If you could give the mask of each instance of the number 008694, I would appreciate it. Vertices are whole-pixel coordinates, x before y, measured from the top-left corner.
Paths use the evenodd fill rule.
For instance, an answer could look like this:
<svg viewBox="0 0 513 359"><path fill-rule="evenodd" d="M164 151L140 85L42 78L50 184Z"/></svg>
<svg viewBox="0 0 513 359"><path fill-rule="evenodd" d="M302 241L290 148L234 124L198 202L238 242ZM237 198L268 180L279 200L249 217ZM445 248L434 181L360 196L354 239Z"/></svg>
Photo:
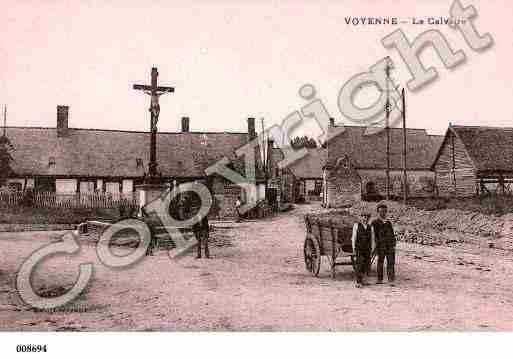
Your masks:
<svg viewBox="0 0 513 359"><path fill-rule="evenodd" d="M28 352L26 353L35 352L47 352L47 345L42 345L28 344L26 345L17 345L16 347L16 351L19 352Z"/></svg>

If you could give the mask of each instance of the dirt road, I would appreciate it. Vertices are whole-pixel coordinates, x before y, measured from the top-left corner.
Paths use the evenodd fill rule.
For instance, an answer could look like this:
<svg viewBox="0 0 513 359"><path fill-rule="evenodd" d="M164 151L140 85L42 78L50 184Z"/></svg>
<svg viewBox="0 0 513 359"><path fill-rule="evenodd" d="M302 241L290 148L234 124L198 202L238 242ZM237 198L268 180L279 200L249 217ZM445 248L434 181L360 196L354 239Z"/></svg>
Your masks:
<svg viewBox="0 0 513 359"><path fill-rule="evenodd" d="M21 303L14 288L15 275L22 262L36 249L56 238L58 232L0 233L0 330L155 330L220 330L224 331L331 330L367 331L380 330L513 330L513 253L494 249L486 249L461 245L457 247L433 247L404 243L398 245L396 286L373 285L359 289L354 286L352 273L349 267L341 267L335 280L331 279L327 264L323 262L320 278L315 278L305 271L302 250L305 230L302 215L312 208L303 205L293 211L265 221L219 224L214 233L216 246L212 246L213 259L196 260L192 255L177 261L170 260L164 250L128 269L111 270L99 263L93 244L83 244L80 255L73 257L59 255L47 260L39 267L34 279L36 286L54 287L67 285L73 282L78 273L78 264L86 262L94 263L94 277L89 288L71 308L79 309L52 313L34 312Z"/></svg>

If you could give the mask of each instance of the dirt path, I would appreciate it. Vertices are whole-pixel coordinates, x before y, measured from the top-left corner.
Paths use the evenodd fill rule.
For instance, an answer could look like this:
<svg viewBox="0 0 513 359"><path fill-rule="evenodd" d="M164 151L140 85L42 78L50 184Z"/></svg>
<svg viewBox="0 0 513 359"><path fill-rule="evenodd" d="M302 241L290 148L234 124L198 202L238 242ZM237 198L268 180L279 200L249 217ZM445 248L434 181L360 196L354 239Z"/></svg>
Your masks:
<svg viewBox="0 0 513 359"><path fill-rule="evenodd" d="M453 248L423 246L405 243L399 243L397 266L398 277L396 287L372 285L361 289L354 288L352 271L347 267L341 268L335 280L331 279L327 264L323 262L320 278L315 278L305 271L302 250L305 230L302 217L311 207L303 205L292 212L266 221L219 225L215 232L217 245L212 248L214 259L195 260L191 255L178 261L170 260L165 251L149 257L129 269L113 270L101 265L97 258L94 246L85 243L77 257L55 256L41 265L34 279L38 286L64 286L74 281L80 263L94 262L95 275L89 289L75 304L82 312L41 313L29 310L20 303L13 285L16 272L22 261L38 248L56 238L58 232L0 233L0 330L309 330L513 330L513 253L492 249L479 249L463 245Z"/></svg>

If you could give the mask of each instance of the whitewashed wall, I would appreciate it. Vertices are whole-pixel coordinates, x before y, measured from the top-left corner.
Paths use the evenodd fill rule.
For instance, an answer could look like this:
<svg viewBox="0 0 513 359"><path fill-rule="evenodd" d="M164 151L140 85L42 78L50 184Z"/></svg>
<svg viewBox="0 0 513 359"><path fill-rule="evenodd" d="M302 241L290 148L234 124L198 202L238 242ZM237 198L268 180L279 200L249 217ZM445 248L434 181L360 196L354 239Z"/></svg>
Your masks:
<svg viewBox="0 0 513 359"><path fill-rule="evenodd" d="M94 189L95 181L80 181L80 193L93 193L94 191Z"/></svg>
<svg viewBox="0 0 513 359"><path fill-rule="evenodd" d="M119 193L119 186L120 188L119 182L107 182L106 185L106 192L109 193Z"/></svg>
<svg viewBox="0 0 513 359"><path fill-rule="evenodd" d="M258 200L264 200L266 196L265 189L265 184L259 184L258 187Z"/></svg>
<svg viewBox="0 0 513 359"><path fill-rule="evenodd" d="M125 179L124 181L123 179L122 185L123 189L123 193L132 193L133 191L133 180L129 179Z"/></svg>

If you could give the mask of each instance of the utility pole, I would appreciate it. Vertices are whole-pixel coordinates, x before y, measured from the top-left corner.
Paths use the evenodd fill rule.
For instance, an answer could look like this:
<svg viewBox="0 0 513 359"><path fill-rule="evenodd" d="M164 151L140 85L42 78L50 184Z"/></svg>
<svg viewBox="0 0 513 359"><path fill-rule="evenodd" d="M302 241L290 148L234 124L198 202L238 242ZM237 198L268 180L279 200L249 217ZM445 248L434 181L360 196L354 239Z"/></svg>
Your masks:
<svg viewBox="0 0 513 359"><path fill-rule="evenodd" d="M406 113L405 94L405 90L403 87L402 92L402 108L403 130L403 187L403 201L406 206L407 198L407 192L408 188L407 183L407 160L406 156L407 152L406 148L407 144L406 135Z"/></svg>
<svg viewBox="0 0 513 359"><path fill-rule="evenodd" d="M7 109L7 105L4 105L4 115L3 132L3 137L6 137L6 125Z"/></svg>
<svg viewBox="0 0 513 359"><path fill-rule="evenodd" d="M386 199L390 201L390 129L389 125L390 109L389 89L390 73L390 60L387 56L387 62L385 70L386 72L386 97L387 95L386 104L386 134L387 138L386 149L386 163L387 161L386 168Z"/></svg>
<svg viewBox="0 0 513 359"><path fill-rule="evenodd" d="M264 119L262 116L261 120L262 134L262 143L263 165L264 170L265 190L265 199L267 199L268 195L268 170L269 172L268 165L268 157L267 159L268 153L268 139L265 133Z"/></svg>

